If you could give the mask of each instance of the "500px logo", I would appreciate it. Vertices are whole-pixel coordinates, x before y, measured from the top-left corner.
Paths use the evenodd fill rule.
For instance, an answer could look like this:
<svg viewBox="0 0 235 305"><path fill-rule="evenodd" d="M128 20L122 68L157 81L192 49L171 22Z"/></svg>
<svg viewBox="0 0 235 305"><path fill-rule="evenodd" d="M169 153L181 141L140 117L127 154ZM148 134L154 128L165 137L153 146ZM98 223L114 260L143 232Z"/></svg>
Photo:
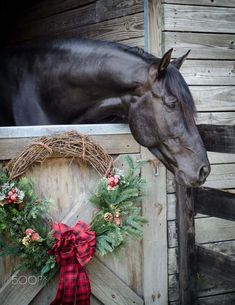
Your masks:
<svg viewBox="0 0 235 305"><path fill-rule="evenodd" d="M36 285L40 282L46 279L44 276L36 276L32 275L28 276L20 275L21 276L15 275L11 277L11 281L13 285L27 285L25 284L32 285Z"/></svg>

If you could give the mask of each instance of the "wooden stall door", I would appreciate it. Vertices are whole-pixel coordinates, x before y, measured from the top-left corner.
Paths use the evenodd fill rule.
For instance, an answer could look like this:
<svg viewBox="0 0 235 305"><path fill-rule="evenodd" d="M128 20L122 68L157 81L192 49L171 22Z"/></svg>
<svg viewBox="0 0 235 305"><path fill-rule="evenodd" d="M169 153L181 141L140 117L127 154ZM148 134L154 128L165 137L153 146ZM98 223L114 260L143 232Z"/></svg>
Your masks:
<svg viewBox="0 0 235 305"><path fill-rule="evenodd" d="M110 255L103 257L97 255L87 267L90 277L92 288L92 305L112 305L116 304L121 305L141 304L154 305L167 305L167 253L166 218L166 175L164 167L160 167L159 174L155 175L151 162L147 162L140 173L147 181L147 196L143 201L143 213L149 222L145 227L143 241L137 241L130 244L127 248L123 249L119 257L115 258ZM27 176L34 177L36 184L36 190L40 197L53 198L54 206L50 212L55 221L61 221L72 226L80 219L86 222L90 222L92 216L93 208L88 200L89 196L93 192L99 178L97 173L90 167L76 159L51 158L27 171ZM2 279L0 293L0 305L7 305L46 305L50 303L55 295L59 278L58 274L45 286L39 282L31 284L15 280L25 276L29 279L30 274L26 275L22 273L11 275L15 261L2 258L0 264ZM73 130L91 134L93 138L105 148L107 152L114 156L116 168L125 168L124 155L129 154L135 160L141 159L149 160L153 157L135 142L126 125L94 126L73 126ZM30 131L26 127L1 129L0 150L0 158L2 162L15 156L28 143L39 136L53 133L57 127L51 126L49 127L33 127ZM67 130L67 126L59 128L59 131Z"/></svg>

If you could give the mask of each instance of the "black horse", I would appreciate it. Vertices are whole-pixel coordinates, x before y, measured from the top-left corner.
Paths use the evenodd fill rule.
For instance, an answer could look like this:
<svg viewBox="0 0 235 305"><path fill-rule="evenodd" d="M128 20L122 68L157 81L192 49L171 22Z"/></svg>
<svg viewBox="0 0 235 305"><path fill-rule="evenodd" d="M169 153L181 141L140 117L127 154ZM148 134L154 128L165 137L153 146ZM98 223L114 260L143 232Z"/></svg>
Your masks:
<svg viewBox="0 0 235 305"><path fill-rule="evenodd" d="M194 121L195 107L193 99L186 83L178 70L188 54L170 62L172 49L167 52L162 58L158 58L138 48L133 48L115 43L78 39L67 39L3 49L0 54L0 126L19 125L67 124L96 123L115 116L128 120L131 131L137 142L146 147L174 173L178 182L190 186L197 186L204 182L209 173L210 168L205 149Z"/></svg>

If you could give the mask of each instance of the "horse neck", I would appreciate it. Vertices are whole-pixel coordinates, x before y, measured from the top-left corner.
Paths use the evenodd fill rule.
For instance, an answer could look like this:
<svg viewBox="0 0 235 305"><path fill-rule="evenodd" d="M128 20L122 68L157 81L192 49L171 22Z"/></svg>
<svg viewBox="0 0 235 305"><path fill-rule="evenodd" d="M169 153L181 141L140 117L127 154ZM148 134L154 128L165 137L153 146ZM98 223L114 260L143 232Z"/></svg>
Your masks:
<svg viewBox="0 0 235 305"><path fill-rule="evenodd" d="M74 80L78 86L84 88L88 87L93 89L89 92L95 91L97 95L101 94L103 98L118 96L122 96L126 94L137 94L137 88L142 84L146 83L148 74L148 63L140 57L130 53L128 53L118 49L110 49L101 48L94 52L94 49L86 54L82 53L78 53L78 60L76 65L76 58L75 58L72 69L72 73L69 74L74 76Z"/></svg>

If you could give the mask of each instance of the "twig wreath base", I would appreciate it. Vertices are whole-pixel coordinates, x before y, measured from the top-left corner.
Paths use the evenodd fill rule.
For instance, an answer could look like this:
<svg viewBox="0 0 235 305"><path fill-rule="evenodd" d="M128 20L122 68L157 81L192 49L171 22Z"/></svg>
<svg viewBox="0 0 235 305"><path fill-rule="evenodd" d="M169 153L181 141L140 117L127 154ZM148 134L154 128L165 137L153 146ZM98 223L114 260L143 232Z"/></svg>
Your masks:
<svg viewBox="0 0 235 305"><path fill-rule="evenodd" d="M22 153L7 164L4 171L0 173L0 231L3 237L0 238L0 255L16 254L21 258L20 269L30 269L34 272L41 275L49 274L57 266L61 267L60 281L56 299L50 304L55 304L77 300L84 299L84 305L90 305L90 283L84 267L93 257L95 250L101 255L115 252L130 239L140 239L143 235L142 226L146 221L141 215L140 201L143 195L143 180L138 173L141 163L135 164L131 158L127 157L128 170L125 174L121 171L114 168L112 157L107 154L104 149L94 142L88 136L80 135L76 131L62 134L40 138L37 142L31 143ZM49 157L58 154L63 157L78 158L91 165L97 172L103 176L100 180L95 191L89 201L95 205L96 209L90 226L79 220L73 229L64 223L52 224L48 214L49 206L49 200L40 201L36 196L33 182L29 179L22 176L28 168L38 162L42 162ZM70 289L74 293L64 298L65 282L67 283L70 277L75 277L77 282L71 283Z"/></svg>
<svg viewBox="0 0 235 305"><path fill-rule="evenodd" d="M74 131L56 135L48 136L41 137L38 141L31 143L24 151L9 162L5 168L10 180L20 176L24 174L27 169L34 164L38 162L42 162L49 157L56 156L65 157L78 158L91 165L100 175L105 176L110 172L112 172L113 166L113 160L111 156L107 154L103 148L99 145L94 142L91 138L85 135L82 135Z"/></svg>

